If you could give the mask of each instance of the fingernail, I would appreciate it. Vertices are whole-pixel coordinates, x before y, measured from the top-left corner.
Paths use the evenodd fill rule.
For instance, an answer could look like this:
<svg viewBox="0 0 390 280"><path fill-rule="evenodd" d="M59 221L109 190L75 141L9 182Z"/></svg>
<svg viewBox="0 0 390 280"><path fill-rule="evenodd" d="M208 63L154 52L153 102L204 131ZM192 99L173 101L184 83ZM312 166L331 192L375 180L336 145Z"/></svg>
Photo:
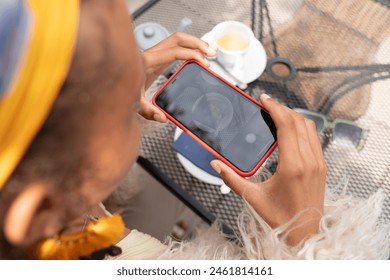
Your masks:
<svg viewBox="0 0 390 280"><path fill-rule="evenodd" d="M268 95L264 93L260 95L262 96L261 97L265 99L269 99L272 98Z"/></svg>
<svg viewBox="0 0 390 280"><path fill-rule="evenodd" d="M216 49L213 49L213 48L209 46L206 51L208 52L206 53L210 56L215 56L216 54Z"/></svg>
<svg viewBox="0 0 390 280"><path fill-rule="evenodd" d="M205 58L202 60L204 60L204 64L207 66L210 66L210 62Z"/></svg>
<svg viewBox="0 0 390 280"><path fill-rule="evenodd" d="M219 174L221 173L221 169L217 162L215 161L211 161L210 164L217 173Z"/></svg>

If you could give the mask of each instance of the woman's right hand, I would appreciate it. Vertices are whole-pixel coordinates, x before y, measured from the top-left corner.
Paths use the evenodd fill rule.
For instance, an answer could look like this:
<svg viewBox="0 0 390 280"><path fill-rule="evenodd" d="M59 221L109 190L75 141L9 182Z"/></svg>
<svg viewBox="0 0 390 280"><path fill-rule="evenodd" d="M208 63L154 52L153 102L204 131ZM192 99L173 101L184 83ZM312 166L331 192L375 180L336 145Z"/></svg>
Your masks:
<svg viewBox="0 0 390 280"><path fill-rule="evenodd" d="M219 160L212 161L211 165L219 173L226 184L234 191L248 201L260 216L273 228L286 224L297 214L302 212L287 230L291 230L288 235L287 239L290 245L295 245L308 236L317 233L319 228L319 222L322 216L324 208L324 198L326 174L326 167L319 138L315 126L314 122L305 118L300 114L280 104L266 95L261 95L261 101L264 107L270 114L276 126L279 152L279 160L276 172L270 179L260 183L254 183L240 176Z"/></svg>

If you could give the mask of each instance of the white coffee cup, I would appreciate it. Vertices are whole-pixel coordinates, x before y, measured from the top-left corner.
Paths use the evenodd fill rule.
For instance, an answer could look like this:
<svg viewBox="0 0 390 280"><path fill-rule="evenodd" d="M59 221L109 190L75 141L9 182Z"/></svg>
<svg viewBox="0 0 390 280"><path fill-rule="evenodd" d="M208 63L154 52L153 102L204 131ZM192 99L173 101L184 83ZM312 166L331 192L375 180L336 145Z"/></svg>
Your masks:
<svg viewBox="0 0 390 280"><path fill-rule="evenodd" d="M252 30L242 22L234 21L225 21L216 25L212 30L212 44L218 47L217 60L224 66L228 68L242 68L244 65L244 58L254 37Z"/></svg>

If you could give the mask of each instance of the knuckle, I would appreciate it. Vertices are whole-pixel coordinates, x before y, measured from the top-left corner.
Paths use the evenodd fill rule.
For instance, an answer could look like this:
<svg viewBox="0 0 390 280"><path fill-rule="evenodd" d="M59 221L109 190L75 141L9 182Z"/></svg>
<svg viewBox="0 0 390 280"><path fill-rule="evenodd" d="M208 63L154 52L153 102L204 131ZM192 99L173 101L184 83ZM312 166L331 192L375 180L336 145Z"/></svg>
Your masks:
<svg viewBox="0 0 390 280"><path fill-rule="evenodd" d="M313 130L316 130L316 125L314 121L309 119L305 119L305 121L308 127Z"/></svg>
<svg viewBox="0 0 390 280"><path fill-rule="evenodd" d="M234 181L230 175L229 177L226 173L225 175L222 171L221 176L225 184L230 187L233 186L234 182Z"/></svg>
<svg viewBox="0 0 390 280"><path fill-rule="evenodd" d="M294 122L293 118L292 118L287 115L283 115L280 119L280 123L281 127L286 128L284 129L290 128L291 130L294 126Z"/></svg>
<svg viewBox="0 0 390 280"><path fill-rule="evenodd" d="M235 171L229 170L231 171L222 169L220 175L225 184L230 187L235 188L241 185L241 177L234 173L231 173Z"/></svg>
<svg viewBox="0 0 390 280"><path fill-rule="evenodd" d="M173 33L172 37L173 37L180 41L183 40L184 40L185 36L185 33L178 31L177 31Z"/></svg>
<svg viewBox="0 0 390 280"><path fill-rule="evenodd" d="M176 40L177 38L178 40L179 35L180 37L179 32L175 31L177 32L172 33L169 37Z"/></svg>
<svg viewBox="0 0 390 280"><path fill-rule="evenodd" d="M294 112L294 118L296 125L300 125L302 124L306 125L306 123L305 119L301 114Z"/></svg>
<svg viewBox="0 0 390 280"><path fill-rule="evenodd" d="M291 109L289 109L289 112L292 117L297 120L305 119L303 118L305 117L301 114Z"/></svg>
<svg viewBox="0 0 390 280"><path fill-rule="evenodd" d="M321 174L326 175L327 173L327 166L325 161L323 159L320 164L320 170Z"/></svg>
<svg viewBox="0 0 390 280"><path fill-rule="evenodd" d="M312 161L311 161L309 165L307 167L307 171L311 174L319 174L320 172L320 164L319 164L314 160Z"/></svg>
<svg viewBox="0 0 390 280"><path fill-rule="evenodd" d="M316 176L325 176L327 172L327 168L325 163L323 160L317 161L313 160L309 166L307 167L309 173Z"/></svg>
<svg viewBox="0 0 390 280"><path fill-rule="evenodd" d="M303 164L294 164L296 165L292 168L291 169L290 176L293 178L299 178L297 179L304 177L304 176L307 171L304 166Z"/></svg>

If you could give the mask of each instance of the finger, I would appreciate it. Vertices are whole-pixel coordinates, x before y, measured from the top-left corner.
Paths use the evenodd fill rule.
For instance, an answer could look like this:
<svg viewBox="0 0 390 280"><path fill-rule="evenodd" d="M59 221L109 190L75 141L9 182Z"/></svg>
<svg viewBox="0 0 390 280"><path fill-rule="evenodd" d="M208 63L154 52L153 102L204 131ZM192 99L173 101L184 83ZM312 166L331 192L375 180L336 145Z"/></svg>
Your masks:
<svg viewBox="0 0 390 280"><path fill-rule="evenodd" d="M218 160L213 160L210 164L217 173L219 173L225 184L231 188L234 192L241 196L245 197L245 193L247 193L254 188L257 186L253 183L240 176L224 163Z"/></svg>
<svg viewBox="0 0 390 280"><path fill-rule="evenodd" d="M216 55L216 48L211 46L206 42L192 35L182 32L176 32L173 34L165 40L161 42L151 49L154 50L160 50L164 48L168 48L173 47L180 46L185 48L196 49L198 50L205 55L208 56L212 57Z"/></svg>
<svg viewBox="0 0 390 280"><path fill-rule="evenodd" d="M294 122L293 111L286 107L282 105L273 99L268 96L263 94L260 98L264 108L268 111L271 117L275 124L277 131L277 137L279 153L279 162L288 165L294 164L299 156L299 150L298 137Z"/></svg>
<svg viewBox="0 0 390 280"><path fill-rule="evenodd" d="M172 47L164 50L164 56L163 54L162 56L160 51L158 52L150 53L151 56L147 58L151 60L152 60L154 65L158 66L167 65L171 63L176 60L185 60L194 59L199 61L208 67L211 66L209 62L199 50L190 49L181 47L179 46L175 46L177 47Z"/></svg>
<svg viewBox="0 0 390 280"><path fill-rule="evenodd" d="M269 205L269 198L264 191L265 186L272 178L263 184L264 183L254 183L250 181L243 178L236 173L229 167L220 161L218 160L212 160L211 165L220 175L226 185L230 187L233 191L244 199L261 215L264 211Z"/></svg>
<svg viewBox="0 0 390 280"><path fill-rule="evenodd" d="M143 97L142 96L140 103L140 109L138 113L146 119L150 120L154 120L159 122L164 123L168 120L167 119L163 112L161 111Z"/></svg>
<svg viewBox="0 0 390 280"><path fill-rule="evenodd" d="M310 144L314 153L315 157L319 163L324 165L325 163L323 152L320 139L317 132L315 123L311 120L307 119L305 119L306 124L309 138Z"/></svg>
<svg viewBox="0 0 390 280"><path fill-rule="evenodd" d="M286 124L287 120L291 120L292 122L291 113L286 106L284 106L266 94L262 94L260 97L260 100L265 110L267 110L271 116L277 128Z"/></svg>
<svg viewBox="0 0 390 280"><path fill-rule="evenodd" d="M294 122L297 133L297 138L300 155L299 155L301 160L309 164L313 164L316 160L314 149L311 144L312 144L311 140L309 136L308 128L307 123L304 117L300 114L294 111L292 111L292 117L294 118Z"/></svg>
<svg viewBox="0 0 390 280"><path fill-rule="evenodd" d="M197 49L201 51L204 55L209 57L213 57L217 55L217 47L213 46L206 42L196 37L186 33L182 33L178 32L178 42L179 46L186 48Z"/></svg>

